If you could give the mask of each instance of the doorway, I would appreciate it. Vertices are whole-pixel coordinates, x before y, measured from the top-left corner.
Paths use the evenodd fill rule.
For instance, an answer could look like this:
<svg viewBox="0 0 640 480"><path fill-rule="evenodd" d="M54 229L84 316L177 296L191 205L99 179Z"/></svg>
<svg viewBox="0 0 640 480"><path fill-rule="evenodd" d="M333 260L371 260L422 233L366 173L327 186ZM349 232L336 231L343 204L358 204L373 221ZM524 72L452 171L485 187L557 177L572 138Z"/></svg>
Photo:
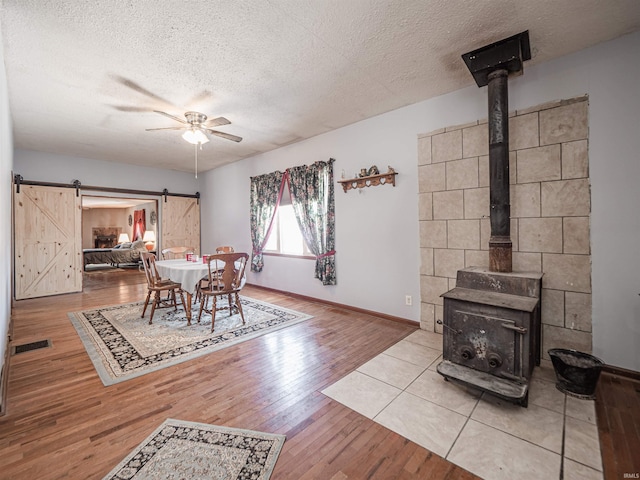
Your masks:
<svg viewBox="0 0 640 480"><path fill-rule="evenodd" d="M84 272L101 269L138 267L139 263L139 253L145 251L156 251L156 241L159 237L158 233L158 199L154 197L127 197L107 195L97 195L89 193L82 195L82 243Z"/></svg>

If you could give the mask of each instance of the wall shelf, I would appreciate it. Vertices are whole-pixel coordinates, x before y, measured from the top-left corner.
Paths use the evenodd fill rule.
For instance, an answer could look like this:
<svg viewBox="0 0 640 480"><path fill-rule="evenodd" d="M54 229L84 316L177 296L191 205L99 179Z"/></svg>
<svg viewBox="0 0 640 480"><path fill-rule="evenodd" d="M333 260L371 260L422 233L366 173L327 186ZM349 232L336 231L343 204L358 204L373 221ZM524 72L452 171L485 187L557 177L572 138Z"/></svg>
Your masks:
<svg viewBox="0 0 640 480"><path fill-rule="evenodd" d="M385 173L372 175L356 178L341 180L337 181L342 185L344 192L346 192L351 189L357 189L366 187L390 184L395 187L395 177L398 173L393 168L389 167L389 171Z"/></svg>

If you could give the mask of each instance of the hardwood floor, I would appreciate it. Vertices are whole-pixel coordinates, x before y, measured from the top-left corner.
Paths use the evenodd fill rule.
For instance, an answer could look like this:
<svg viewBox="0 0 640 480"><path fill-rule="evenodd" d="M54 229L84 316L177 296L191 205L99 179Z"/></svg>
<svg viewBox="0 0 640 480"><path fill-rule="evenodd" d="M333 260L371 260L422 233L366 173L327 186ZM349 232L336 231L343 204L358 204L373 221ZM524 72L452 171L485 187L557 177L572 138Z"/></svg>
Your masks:
<svg viewBox="0 0 640 480"><path fill-rule="evenodd" d="M596 410L600 439L605 479L640 478L640 381L609 373L602 373L597 388Z"/></svg>
<svg viewBox="0 0 640 480"><path fill-rule="evenodd" d="M14 312L13 345L51 339L52 347L18 354L11 358L6 416L0 418L0 478L33 480L101 478L166 418L172 418L284 434L287 438L271 479L280 479L475 479L475 476L321 394L320 391L414 331L415 327L250 286L246 286L242 294L314 315L310 320L178 365L108 387L104 387L66 313L98 306L142 300L146 292L143 276L135 270L86 273L84 292L17 302Z"/></svg>

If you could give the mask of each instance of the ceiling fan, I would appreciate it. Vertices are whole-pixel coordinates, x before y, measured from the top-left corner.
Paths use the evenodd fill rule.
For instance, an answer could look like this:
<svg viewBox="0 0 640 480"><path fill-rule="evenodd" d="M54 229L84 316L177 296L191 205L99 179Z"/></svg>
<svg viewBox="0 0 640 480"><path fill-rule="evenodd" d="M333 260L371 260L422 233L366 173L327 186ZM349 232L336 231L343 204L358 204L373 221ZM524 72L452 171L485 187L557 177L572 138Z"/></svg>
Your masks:
<svg viewBox="0 0 640 480"><path fill-rule="evenodd" d="M223 117L219 117L207 120L207 116L199 112L189 111L184 114L186 121L180 118L162 111L154 110L154 112L172 119L182 124L182 126L153 128L146 129L146 131L163 130L185 130L182 136L186 141L195 145L203 144L209 142L207 133L236 142L240 142L242 138L238 136L211 129L214 127L231 124L229 120Z"/></svg>
<svg viewBox="0 0 640 480"><path fill-rule="evenodd" d="M234 135L218 131L211 128L223 125L227 125L231 123L229 120L223 117L219 117L207 120L207 116L199 112L189 111L184 114L186 121L180 118L162 111L154 110L154 112L172 119L182 124L182 126L153 128L147 129L147 131L162 130L184 130L182 138L195 146L195 178L197 178L198 168L198 147L202 148L202 145L210 141L209 140L207 133L236 142L240 142L242 138Z"/></svg>

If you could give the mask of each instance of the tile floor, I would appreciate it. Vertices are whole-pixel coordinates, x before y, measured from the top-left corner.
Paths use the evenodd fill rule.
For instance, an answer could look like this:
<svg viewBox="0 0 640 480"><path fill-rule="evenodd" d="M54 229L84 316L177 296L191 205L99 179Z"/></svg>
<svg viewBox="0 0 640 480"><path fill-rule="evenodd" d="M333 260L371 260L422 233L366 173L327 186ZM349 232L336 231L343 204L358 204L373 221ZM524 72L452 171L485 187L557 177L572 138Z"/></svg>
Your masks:
<svg viewBox="0 0 640 480"><path fill-rule="evenodd" d="M550 363L543 360L543 366L535 368L531 382L528 409L498 399L490 395L447 382L435 371L442 354L442 335L418 330L345 377L325 389L322 393L431 451L483 478L494 480L521 478L531 479L602 480L603 476L594 402L567 396L555 388L555 376Z"/></svg>

